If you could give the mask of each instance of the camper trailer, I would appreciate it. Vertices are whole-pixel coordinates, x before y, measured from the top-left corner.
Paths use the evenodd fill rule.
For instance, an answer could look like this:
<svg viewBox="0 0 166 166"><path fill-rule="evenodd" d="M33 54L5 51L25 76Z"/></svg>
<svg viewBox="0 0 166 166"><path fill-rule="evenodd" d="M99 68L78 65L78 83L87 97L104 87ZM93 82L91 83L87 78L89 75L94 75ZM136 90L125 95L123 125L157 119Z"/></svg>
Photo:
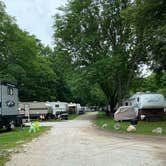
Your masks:
<svg viewBox="0 0 166 166"><path fill-rule="evenodd" d="M13 125L17 125L18 117L18 90L15 85L11 84L7 82L0 82L0 128L5 127L9 129Z"/></svg>
<svg viewBox="0 0 166 166"><path fill-rule="evenodd" d="M76 104L76 114L79 114L77 115L82 114L83 114L83 111L81 109L81 105L80 104Z"/></svg>
<svg viewBox="0 0 166 166"><path fill-rule="evenodd" d="M79 104L74 103L70 103L68 104L69 114L81 114L82 113L81 109L81 105Z"/></svg>
<svg viewBox="0 0 166 166"><path fill-rule="evenodd" d="M76 109L77 111L76 107L77 108L75 103L70 103L69 102L68 107L69 111L68 109L69 114L76 114Z"/></svg>
<svg viewBox="0 0 166 166"><path fill-rule="evenodd" d="M68 118L68 104L66 102L62 102L59 101L55 102L47 102L46 105L52 109L53 113L53 115L56 117L54 118L59 118L67 120Z"/></svg>
<svg viewBox="0 0 166 166"><path fill-rule="evenodd" d="M164 114L164 96L160 94L147 92L146 93L142 92L137 92L137 93L133 95L133 96L129 98L128 103L129 106L133 106L134 108L134 110L139 117L141 117L141 115L143 115L147 118L145 119L156 118L161 118Z"/></svg>
<svg viewBox="0 0 166 166"><path fill-rule="evenodd" d="M86 107L85 106L81 106L79 114L84 114L86 111Z"/></svg>
<svg viewBox="0 0 166 166"><path fill-rule="evenodd" d="M31 102L20 102L19 105L19 113L24 119L28 118L27 119L31 118L32 119L39 119L41 116L45 118L42 119L47 119L49 114L49 109L45 102L40 102L35 101Z"/></svg>
<svg viewBox="0 0 166 166"><path fill-rule="evenodd" d="M164 105L164 112L166 115L166 100L165 98Z"/></svg>

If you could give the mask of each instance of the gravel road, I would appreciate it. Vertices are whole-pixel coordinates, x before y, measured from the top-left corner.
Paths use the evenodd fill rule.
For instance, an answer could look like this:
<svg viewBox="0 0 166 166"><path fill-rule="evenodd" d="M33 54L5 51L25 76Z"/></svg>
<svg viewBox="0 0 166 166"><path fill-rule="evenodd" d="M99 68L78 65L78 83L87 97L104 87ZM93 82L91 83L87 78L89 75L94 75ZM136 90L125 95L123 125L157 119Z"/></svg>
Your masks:
<svg viewBox="0 0 166 166"><path fill-rule="evenodd" d="M75 120L62 122L57 122L43 123L40 125L48 125L53 127L50 131L39 138L27 144L22 152L12 155L11 160L5 165L10 166L145 166L166 166L166 142L165 138L161 137L154 137L130 135L114 134L102 131L102 130L95 127L91 121L95 118L96 114L97 113L93 112L81 116Z"/></svg>

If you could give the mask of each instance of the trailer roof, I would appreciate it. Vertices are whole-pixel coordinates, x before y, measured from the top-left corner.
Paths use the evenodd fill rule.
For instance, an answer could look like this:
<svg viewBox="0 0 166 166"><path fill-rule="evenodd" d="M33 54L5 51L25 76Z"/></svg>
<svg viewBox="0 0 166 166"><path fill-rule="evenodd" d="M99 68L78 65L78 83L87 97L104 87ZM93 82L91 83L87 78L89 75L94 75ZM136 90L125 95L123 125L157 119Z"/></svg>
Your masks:
<svg viewBox="0 0 166 166"><path fill-rule="evenodd" d="M132 100L136 98L136 97L148 95L160 95L164 96L162 94L150 92L138 92L136 93L127 100Z"/></svg>
<svg viewBox="0 0 166 166"><path fill-rule="evenodd" d="M16 87L16 84L13 83L8 81L2 80L0 80L0 85L4 85Z"/></svg>

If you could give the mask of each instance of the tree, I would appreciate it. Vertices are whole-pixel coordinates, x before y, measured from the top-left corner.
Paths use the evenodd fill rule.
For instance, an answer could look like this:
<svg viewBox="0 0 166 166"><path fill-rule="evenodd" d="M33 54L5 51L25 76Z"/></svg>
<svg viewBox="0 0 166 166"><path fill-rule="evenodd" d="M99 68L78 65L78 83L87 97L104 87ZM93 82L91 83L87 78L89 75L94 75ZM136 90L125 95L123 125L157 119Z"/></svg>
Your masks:
<svg viewBox="0 0 166 166"><path fill-rule="evenodd" d="M164 71L162 75L163 76L157 77L159 76L155 73L152 73L152 74L144 78L139 77L133 82L135 82L132 86L131 90L130 91L130 95L131 95L136 92L144 92L148 91L162 94L166 97L166 74Z"/></svg>
<svg viewBox="0 0 166 166"><path fill-rule="evenodd" d="M132 30L130 25L126 22L125 22L120 12L127 8L131 1L125 0L116 1L112 0L103 0L101 1L97 0L93 1L89 0L81 1L76 0L72 0L65 8L61 9L64 13L63 15L59 15L55 16L55 33L54 37L56 46L60 45L71 57L73 63L76 64L77 68L81 68L85 69L87 75L89 75L88 79L93 82L97 83L104 93L106 95L107 99L111 106L112 112L117 103L121 103L127 91L138 68L138 64L140 61L138 54L132 53L133 47L129 48L131 38L130 33Z"/></svg>
<svg viewBox="0 0 166 166"><path fill-rule="evenodd" d="M81 68L79 70L78 68L73 70L75 71L71 73L68 77L68 81L67 81L69 86L71 90L73 100L80 103L84 105L104 105L107 101L105 94L103 92L97 83L93 81L89 78L89 73L85 70Z"/></svg>
<svg viewBox="0 0 166 166"><path fill-rule="evenodd" d="M144 56L147 57L148 61L149 61L149 65L151 65L152 70L157 71L161 71L166 69L166 55L165 57L166 49L165 43L166 37L166 1L164 0L135 0L131 6L127 8L125 17L130 23L136 31L137 34L139 34L139 45L137 42L137 47L140 47L140 53L142 49L143 51L144 49Z"/></svg>
<svg viewBox="0 0 166 166"><path fill-rule="evenodd" d="M0 51L0 79L9 81L17 83L19 90L19 97L21 101L30 101L35 100L42 101L51 100L55 100L57 95L57 89L58 84L56 72L52 68L52 63L50 58L53 52L48 46L43 46L41 42L33 35L30 35L28 32L21 30L15 22L15 19L8 15L5 11L5 6L0 0L0 46L1 44Z"/></svg>

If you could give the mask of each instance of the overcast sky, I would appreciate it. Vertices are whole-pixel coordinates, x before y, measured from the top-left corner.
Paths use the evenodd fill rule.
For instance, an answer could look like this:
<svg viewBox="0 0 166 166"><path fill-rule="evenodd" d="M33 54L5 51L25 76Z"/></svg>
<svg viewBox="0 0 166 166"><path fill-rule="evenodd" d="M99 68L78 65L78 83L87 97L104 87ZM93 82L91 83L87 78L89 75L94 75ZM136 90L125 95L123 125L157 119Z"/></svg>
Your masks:
<svg viewBox="0 0 166 166"><path fill-rule="evenodd" d="M52 16L56 13L58 12L56 8L60 7L62 5L66 5L64 4L68 1L66 0L2 0L5 2L7 9L6 9L9 15L14 16L15 16L17 23L19 26L21 28L37 36L37 38L41 40L46 46L47 44L51 46L53 44L53 40L52 38L53 34L53 30L51 27L53 24L53 20Z"/></svg>

